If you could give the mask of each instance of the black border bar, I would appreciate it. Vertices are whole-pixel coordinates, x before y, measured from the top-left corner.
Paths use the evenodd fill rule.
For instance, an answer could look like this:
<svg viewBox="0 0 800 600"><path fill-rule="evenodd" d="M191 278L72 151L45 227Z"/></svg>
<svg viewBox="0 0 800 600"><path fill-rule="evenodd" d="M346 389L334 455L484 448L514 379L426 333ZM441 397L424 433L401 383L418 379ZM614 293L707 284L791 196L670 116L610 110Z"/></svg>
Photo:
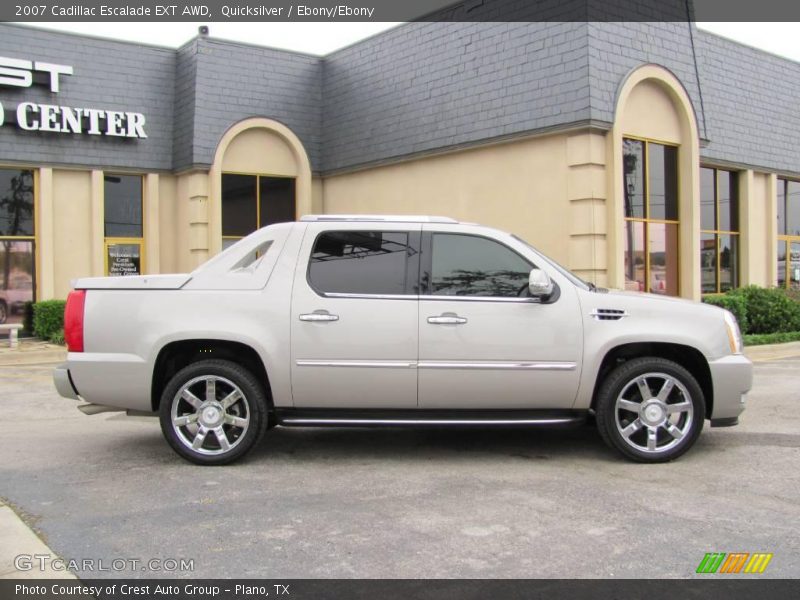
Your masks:
<svg viewBox="0 0 800 600"><path fill-rule="evenodd" d="M797 581L774 579L746 579L740 576L707 575L692 579L648 580L627 579L529 580L507 579L449 580L267 579L249 580L125 579L73 580L24 579L0 581L0 598L7 600L41 600L46 599L73 600L95 598L99 600L291 600L495 600L554 600L564 598L583 600L629 599L654 600L716 600L751 600L759 597L774 600L796 597ZM167 592L159 594L157 585Z"/></svg>
<svg viewBox="0 0 800 600"><path fill-rule="evenodd" d="M119 22L124 21L183 22L397 22L402 21L457 22L539 22L548 21L571 22L647 22L722 21L735 22L800 21L800 2L792 0L361 0L49 0L6 0L0 4L0 21L17 22L63 22L74 21Z"/></svg>

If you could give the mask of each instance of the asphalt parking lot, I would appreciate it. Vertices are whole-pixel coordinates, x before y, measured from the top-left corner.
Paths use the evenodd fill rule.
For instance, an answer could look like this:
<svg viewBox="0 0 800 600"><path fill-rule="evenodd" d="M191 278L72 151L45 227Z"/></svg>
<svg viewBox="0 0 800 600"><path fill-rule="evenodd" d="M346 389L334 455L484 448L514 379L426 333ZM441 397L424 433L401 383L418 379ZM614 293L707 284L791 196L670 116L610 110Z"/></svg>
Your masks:
<svg viewBox="0 0 800 600"><path fill-rule="evenodd" d="M230 467L202 468L185 463L167 447L155 419L102 415L86 417L54 392L49 365L0 367L0 396L4 415L0 493L57 554L67 559L194 559L194 572L169 573L178 577L389 578L691 577L706 552L774 552L765 577L800 576L800 500L800 391L800 357L757 364L755 386L740 427L704 431L695 448L677 462L653 466L628 463L607 448L591 426L567 431L515 430L273 430L246 460ZM163 573L118 572L77 573L85 577L167 575Z"/></svg>

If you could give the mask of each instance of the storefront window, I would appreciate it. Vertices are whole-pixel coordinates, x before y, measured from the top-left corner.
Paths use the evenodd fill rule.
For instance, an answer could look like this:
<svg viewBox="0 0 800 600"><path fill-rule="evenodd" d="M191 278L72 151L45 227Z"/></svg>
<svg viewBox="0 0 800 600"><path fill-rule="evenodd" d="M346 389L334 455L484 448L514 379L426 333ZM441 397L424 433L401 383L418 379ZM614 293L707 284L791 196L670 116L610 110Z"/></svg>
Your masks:
<svg viewBox="0 0 800 600"><path fill-rule="evenodd" d="M8 322L21 322L25 303L35 300L35 205L34 174L32 170L22 169L0 169L0 324Z"/></svg>
<svg viewBox="0 0 800 600"><path fill-rule="evenodd" d="M778 286L790 289L800 289L800 182L782 179L778 179L777 184L778 245L778 269Z"/></svg>
<svg viewBox="0 0 800 600"><path fill-rule="evenodd" d="M650 141L626 138L623 143L625 221L624 236L625 289L676 296L679 292L678 251L678 147Z"/></svg>
<svg viewBox="0 0 800 600"><path fill-rule="evenodd" d="M104 200L105 264L106 274L112 276L140 275L143 271L143 248L143 177L134 175L105 174L104 179Z"/></svg>
<svg viewBox="0 0 800 600"><path fill-rule="evenodd" d="M225 173L222 177L222 223L223 249L261 227L282 222L294 221L296 217L295 210L295 178L271 177L258 175Z"/></svg>
<svg viewBox="0 0 800 600"><path fill-rule="evenodd" d="M703 294L725 292L739 286L739 206L737 176L735 172L711 168L701 168L701 189L700 197L701 219L701 282Z"/></svg>

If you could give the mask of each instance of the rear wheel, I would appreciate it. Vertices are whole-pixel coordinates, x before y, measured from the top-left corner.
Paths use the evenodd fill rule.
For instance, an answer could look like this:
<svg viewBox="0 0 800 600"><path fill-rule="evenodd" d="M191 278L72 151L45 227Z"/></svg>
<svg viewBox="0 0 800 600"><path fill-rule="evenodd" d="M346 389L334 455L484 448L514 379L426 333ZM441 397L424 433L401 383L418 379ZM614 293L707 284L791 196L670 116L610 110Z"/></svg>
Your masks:
<svg viewBox="0 0 800 600"><path fill-rule="evenodd" d="M702 390L694 377L683 367L669 360L653 357L633 359L624 363L611 372L601 386L596 407L597 426L604 441L630 459L640 462L665 462L676 458L688 450L696 441L702 429L705 412L705 403Z"/></svg>
<svg viewBox="0 0 800 600"><path fill-rule="evenodd" d="M248 370L235 363L222 360L208 360L191 364L174 375L162 394L160 408L160 421L163 434L173 449L181 456L194 463L204 465L220 465L235 461L254 447L260 440L266 430L268 406L267 399L262 386Z"/></svg>
<svg viewBox="0 0 800 600"><path fill-rule="evenodd" d="M0 301L0 324L2 324L6 323L8 315L8 309L6 304L4 301Z"/></svg>

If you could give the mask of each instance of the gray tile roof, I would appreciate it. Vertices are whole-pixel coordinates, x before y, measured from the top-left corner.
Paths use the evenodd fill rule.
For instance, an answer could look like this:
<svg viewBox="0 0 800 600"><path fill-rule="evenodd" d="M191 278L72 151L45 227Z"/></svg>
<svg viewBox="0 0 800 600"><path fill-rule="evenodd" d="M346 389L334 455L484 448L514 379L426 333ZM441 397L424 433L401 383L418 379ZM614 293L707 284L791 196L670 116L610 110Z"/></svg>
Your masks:
<svg viewBox="0 0 800 600"><path fill-rule="evenodd" d="M698 63L707 117L709 145L701 150L702 156L709 160L756 166L792 174L800 174L800 68L800 64L699 30L697 37Z"/></svg>
<svg viewBox="0 0 800 600"><path fill-rule="evenodd" d="M590 117L588 40L585 23L545 23L410 23L325 57L323 74L323 172L423 152L585 120Z"/></svg>
<svg viewBox="0 0 800 600"><path fill-rule="evenodd" d="M703 32L684 22L633 23L525 22L517 23L408 23L323 57L200 37L175 50L51 32L0 23L0 56L50 61L75 66L75 75L65 79L59 95L40 85L26 90L0 87L0 100L6 107L6 122L16 102L27 101L145 112L148 140L20 132L8 123L0 129L0 161L38 164L60 164L170 171L209 166L224 130L243 118L262 115L290 126L306 147L315 172L326 173L577 124L605 125L612 121L618 87L631 70L644 63L662 64L680 78L694 105L702 136L709 141L701 151L706 159L800 174L800 64Z"/></svg>

